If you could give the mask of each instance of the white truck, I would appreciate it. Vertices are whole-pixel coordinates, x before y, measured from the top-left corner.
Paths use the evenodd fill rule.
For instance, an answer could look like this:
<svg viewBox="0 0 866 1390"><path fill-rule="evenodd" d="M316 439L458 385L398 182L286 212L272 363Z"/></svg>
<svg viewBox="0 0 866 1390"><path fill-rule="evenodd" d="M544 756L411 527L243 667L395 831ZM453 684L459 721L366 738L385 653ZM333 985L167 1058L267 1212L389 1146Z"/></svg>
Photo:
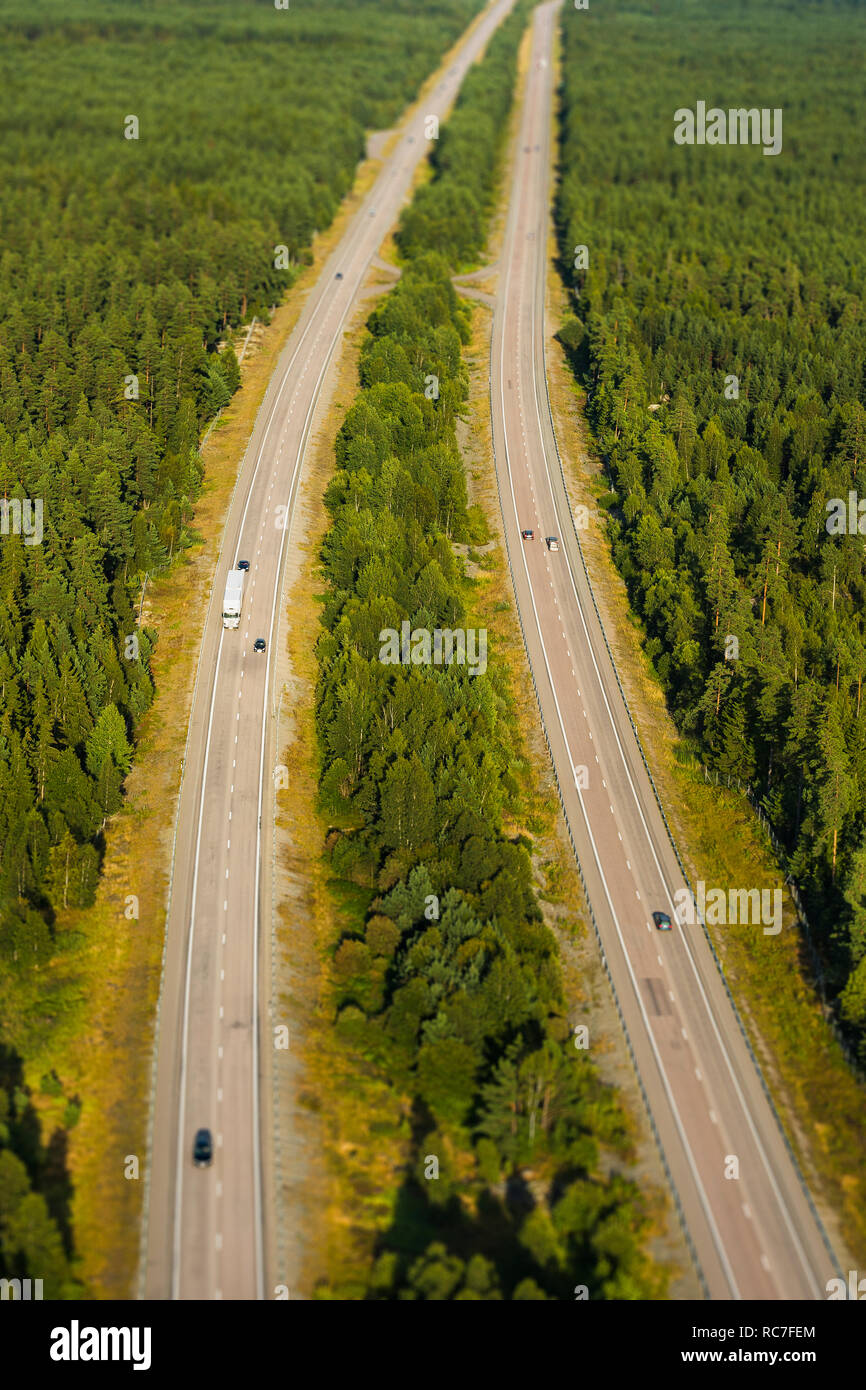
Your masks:
<svg viewBox="0 0 866 1390"><path fill-rule="evenodd" d="M222 611L224 628L238 628L239 626L245 575L243 570L235 569L228 573Z"/></svg>

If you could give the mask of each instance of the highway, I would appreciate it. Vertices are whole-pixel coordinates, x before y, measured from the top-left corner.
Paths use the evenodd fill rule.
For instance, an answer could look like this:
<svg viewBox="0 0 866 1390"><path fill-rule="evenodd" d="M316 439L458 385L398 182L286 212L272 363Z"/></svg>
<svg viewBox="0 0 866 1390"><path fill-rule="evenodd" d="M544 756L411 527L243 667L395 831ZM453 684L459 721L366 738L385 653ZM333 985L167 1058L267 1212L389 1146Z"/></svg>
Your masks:
<svg viewBox="0 0 866 1390"><path fill-rule="evenodd" d="M676 924L674 893L687 887L646 771L591 596L558 456L545 383L544 314L550 216L553 43L558 3L542 5L534 14L532 54L498 280L491 352L491 411L498 483L511 572L528 654L563 805L614 988L705 1293L710 1299L816 1299L825 1297L826 1280L840 1272L773 1113L702 927ZM659 932L650 920L653 910L667 911L675 925L671 932ZM551 553L543 538L557 535L560 550ZM534 529L534 540L520 539L526 528ZM580 22L581 15L566 13L565 22Z"/></svg>
<svg viewBox="0 0 866 1390"><path fill-rule="evenodd" d="M495 0L471 28L402 127L399 139L307 300L265 395L238 477L225 530L200 652L177 817L159 1013L139 1293L146 1299L257 1299L273 1297L281 1274L268 1261L268 1144L261 1139L263 1050L269 1043L261 938L270 931L270 907L261 867L272 818L270 716L273 707L272 654L286 546L291 545L294 507L322 385L370 265L398 215L419 163L428 153L425 117L446 115L465 74L515 0ZM241 558L250 563L240 628L225 631L220 617L226 574ZM215 1146L213 1165L195 1169L191 1158L195 1131L210 1128ZM264 654L252 650L258 636L268 641Z"/></svg>

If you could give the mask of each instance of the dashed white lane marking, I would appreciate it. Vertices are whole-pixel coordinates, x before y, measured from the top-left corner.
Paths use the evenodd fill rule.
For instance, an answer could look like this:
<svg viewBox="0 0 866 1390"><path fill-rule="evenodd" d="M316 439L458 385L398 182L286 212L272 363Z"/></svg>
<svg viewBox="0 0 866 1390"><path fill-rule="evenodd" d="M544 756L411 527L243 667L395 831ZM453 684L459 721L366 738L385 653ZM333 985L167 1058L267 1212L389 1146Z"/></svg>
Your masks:
<svg viewBox="0 0 866 1390"><path fill-rule="evenodd" d="M224 911L226 911L228 906L227 900L224 900Z"/></svg>
<svg viewBox="0 0 866 1390"><path fill-rule="evenodd" d="M681 1034L684 1040L687 1040L687 1033L685 1028L681 1028Z"/></svg>
<svg viewBox="0 0 866 1390"><path fill-rule="evenodd" d="M669 997L672 1002L675 1002L675 996L673 992L669 990Z"/></svg>
<svg viewBox="0 0 866 1390"><path fill-rule="evenodd" d="M695 1068L695 1074L696 1078L699 1082L702 1081L702 1076L700 1070L697 1068Z"/></svg>
<svg viewBox="0 0 866 1390"><path fill-rule="evenodd" d="M217 1233L215 1237L215 1246L218 1251L222 1250L223 1239L221 1233Z"/></svg>
<svg viewBox="0 0 866 1390"><path fill-rule="evenodd" d="M226 935L225 931L222 935L222 944L224 945L226 942Z"/></svg>
<svg viewBox="0 0 866 1390"><path fill-rule="evenodd" d="M217 1097L218 1103L221 1103L223 1098L223 1093L222 1088L218 1088L217 1093Z"/></svg>
<svg viewBox="0 0 866 1390"><path fill-rule="evenodd" d="M231 784L231 791L232 795L233 793L234 787L233 789L233 784ZM234 762L233 765L234 767Z"/></svg>
<svg viewBox="0 0 866 1390"><path fill-rule="evenodd" d="M230 840L231 839L227 840L227 849L230 849Z"/></svg>
<svg viewBox="0 0 866 1390"><path fill-rule="evenodd" d="M220 1148L223 1146L223 1136L220 1132L217 1136L217 1147Z"/></svg>
<svg viewBox="0 0 866 1390"><path fill-rule="evenodd" d="M230 809L228 818L230 822L232 818L232 812Z"/></svg>
<svg viewBox="0 0 866 1390"><path fill-rule="evenodd" d="M228 867L225 872L225 876L227 880L229 876L229 872Z"/></svg>
<svg viewBox="0 0 866 1390"><path fill-rule="evenodd" d="M760 1256L762 1266L766 1272L770 1272L771 1266L768 1258L765 1253Z"/></svg>
<svg viewBox="0 0 866 1390"><path fill-rule="evenodd" d="M663 960L659 954L657 957L659 964L663 964Z"/></svg>
<svg viewBox="0 0 866 1390"><path fill-rule="evenodd" d="M626 860L627 866L627 867L630 871L631 868L631 865L629 860L628 859Z"/></svg>
<svg viewBox="0 0 866 1390"><path fill-rule="evenodd" d="M225 977L225 971L223 967L220 972L220 977L221 981L223 981Z"/></svg>
<svg viewBox="0 0 866 1390"><path fill-rule="evenodd" d="M640 899L640 894L638 890L636 890L636 897L639 901Z"/></svg>
<svg viewBox="0 0 866 1390"><path fill-rule="evenodd" d="M220 1005L219 1012L219 1017L222 1019L224 1016L224 1009L222 1005Z"/></svg>
<svg viewBox="0 0 866 1390"><path fill-rule="evenodd" d="M221 1060L223 1056L223 1047L221 1044L218 1048L218 1056Z"/></svg>
<svg viewBox="0 0 866 1390"><path fill-rule="evenodd" d="M218 1287L215 1291L215 1300L220 1301L222 1300L222 1291Z"/></svg>
<svg viewBox="0 0 866 1390"><path fill-rule="evenodd" d="M216 1197L222 1197L222 1183L219 1181L217 1181L216 1186Z"/></svg>
<svg viewBox="0 0 866 1390"><path fill-rule="evenodd" d="M742 1209L747 1219L752 1220L752 1213L748 1203L742 1203Z"/></svg>
<svg viewBox="0 0 866 1390"><path fill-rule="evenodd" d="M718 1125L718 1119L714 1111L710 1109L709 1113L709 1117L711 1121L714 1125Z"/></svg>

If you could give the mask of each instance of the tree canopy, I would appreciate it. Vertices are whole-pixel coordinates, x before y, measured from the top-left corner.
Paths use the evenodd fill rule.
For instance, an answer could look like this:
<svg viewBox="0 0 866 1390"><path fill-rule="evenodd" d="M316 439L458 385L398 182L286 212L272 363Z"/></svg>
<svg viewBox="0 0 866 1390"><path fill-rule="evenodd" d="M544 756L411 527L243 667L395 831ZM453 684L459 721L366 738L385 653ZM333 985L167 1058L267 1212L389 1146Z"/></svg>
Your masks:
<svg viewBox="0 0 866 1390"><path fill-rule="evenodd" d="M802 891L832 987L841 993L841 1013L863 1049L866 1032L863 981L866 826L866 358L863 293L866 276L866 151L854 135L865 119L859 49L853 38L863 10L847 3L799 8L742 0L721 12L700 0L688 0L666 15L648 0L564 16L564 81L557 213L561 254L574 290L574 312L562 337L588 393L588 414L610 487L606 498L614 556L647 632L646 646L681 732L706 765L751 787L769 816ZM782 152L769 158L756 146L675 145L673 112L694 105L696 92L712 107L780 107L785 114ZM852 529L829 529L837 498L848 521L851 494L863 504ZM588 267L574 251L588 248Z"/></svg>

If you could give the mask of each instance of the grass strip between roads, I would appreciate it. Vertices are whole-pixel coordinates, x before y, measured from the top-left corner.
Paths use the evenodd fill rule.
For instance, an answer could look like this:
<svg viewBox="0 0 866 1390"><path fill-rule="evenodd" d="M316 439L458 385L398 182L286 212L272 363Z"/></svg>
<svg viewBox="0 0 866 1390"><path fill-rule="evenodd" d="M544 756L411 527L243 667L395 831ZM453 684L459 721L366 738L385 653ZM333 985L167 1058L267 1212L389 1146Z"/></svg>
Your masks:
<svg viewBox="0 0 866 1390"><path fill-rule="evenodd" d="M553 820L538 804L513 703L514 676L503 653L490 644L487 671L383 664L382 631L408 620L416 627L457 627L506 612L501 571L488 583L489 543L481 511L469 508L454 428L468 401L462 350L470 345L470 313L455 296L449 272L467 265L473 224L486 236L517 68L517 55L529 6L522 5L491 42L485 60L467 82L436 153L434 178L419 202L429 220L428 245L417 209L410 210L402 279L371 315L359 358L362 389L336 437L337 468L324 499L333 521L321 545L326 591L318 649L318 786L330 875L330 956L320 982L316 1036L306 1046L331 1178L323 1180L328 1251L313 1293L325 1298L563 1298L582 1280L592 1297L660 1297L668 1278L645 1254L657 1213L622 1171L634 1156L634 1133L617 1096L573 1040L556 943L538 903L526 825ZM448 158L471 130L489 177L462 186L463 161ZM443 208L466 213L452 239Z"/></svg>

